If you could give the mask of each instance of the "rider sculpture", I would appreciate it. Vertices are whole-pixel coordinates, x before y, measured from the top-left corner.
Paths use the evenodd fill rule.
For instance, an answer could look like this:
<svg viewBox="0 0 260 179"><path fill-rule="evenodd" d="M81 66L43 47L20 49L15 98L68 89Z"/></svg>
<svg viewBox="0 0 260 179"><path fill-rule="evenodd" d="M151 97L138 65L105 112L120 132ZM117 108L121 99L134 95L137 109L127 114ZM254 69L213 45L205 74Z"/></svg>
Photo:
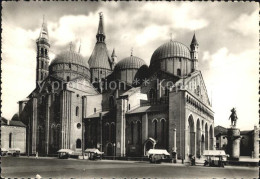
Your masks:
<svg viewBox="0 0 260 179"><path fill-rule="evenodd" d="M236 126L236 122L238 118L236 113L236 109L234 108L232 109L231 110L231 114L229 118L230 120L231 118L231 126L237 127Z"/></svg>

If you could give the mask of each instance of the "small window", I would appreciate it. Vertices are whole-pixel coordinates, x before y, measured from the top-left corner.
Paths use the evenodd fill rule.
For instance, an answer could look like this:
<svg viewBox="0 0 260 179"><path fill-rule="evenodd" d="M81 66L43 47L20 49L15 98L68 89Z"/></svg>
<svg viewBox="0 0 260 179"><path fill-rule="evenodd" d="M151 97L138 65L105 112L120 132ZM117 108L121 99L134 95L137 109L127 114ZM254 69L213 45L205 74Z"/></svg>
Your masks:
<svg viewBox="0 0 260 179"><path fill-rule="evenodd" d="M77 123L77 128L80 129L81 128L81 124L79 123Z"/></svg>
<svg viewBox="0 0 260 179"><path fill-rule="evenodd" d="M181 69L177 69L177 76L181 76Z"/></svg>
<svg viewBox="0 0 260 179"><path fill-rule="evenodd" d="M179 62L181 62L181 58L179 58Z"/></svg>
<svg viewBox="0 0 260 179"><path fill-rule="evenodd" d="M225 139L225 137L222 138Z"/></svg>
<svg viewBox="0 0 260 179"><path fill-rule="evenodd" d="M12 133L9 133L9 148L12 148Z"/></svg>
<svg viewBox="0 0 260 179"><path fill-rule="evenodd" d="M41 55L44 55L44 50L45 49L41 48Z"/></svg>
<svg viewBox="0 0 260 179"><path fill-rule="evenodd" d="M70 77L68 75L67 78L67 82L70 81Z"/></svg>
<svg viewBox="0 0 260 179"><path fill-rule="evenodd" d="M95 78L95 82L98 82L98 78Z"/></svg>
<svg viewBox="0 0 260 179"><path fill-rule="evenodd" d="M80 115L79 114L79 107L77 105L76 110L76 116Z"/></svg>
<svg viewBox="0 0 260 179"><path fill-rule="evenodd" d="M45 56L49 55L48 54L48 52L46 48L45 50Z"/></svg>
<svg viewBox="0 0 260 179"><path fill-rule="evenodd" d="M94 113L96 113L96 108L94 108Z"/></svg>
<svg viewBox="0 0 260 179"><path fill-rule="evenodd" d="M81 140L79 139L77 139L76 144L76 148L81 148Z"/></svg>
<svg viewBox="0 0 260 179"><path fill-rule="evenodd" d="M129 103L128 108L129 111L131 109L131 105Z"/></svg>
<svg viewBox="0 0 260 179"><path fill-rule="evenodd" d="M44 68L44 63L45 62L41 61L41 67L39 68Z"/></svg>
<svg viewBox="0 0 260 179"><path fill-rule="evenodd" d="M100 74L102 74L102 71L100 71Z"/></svg>

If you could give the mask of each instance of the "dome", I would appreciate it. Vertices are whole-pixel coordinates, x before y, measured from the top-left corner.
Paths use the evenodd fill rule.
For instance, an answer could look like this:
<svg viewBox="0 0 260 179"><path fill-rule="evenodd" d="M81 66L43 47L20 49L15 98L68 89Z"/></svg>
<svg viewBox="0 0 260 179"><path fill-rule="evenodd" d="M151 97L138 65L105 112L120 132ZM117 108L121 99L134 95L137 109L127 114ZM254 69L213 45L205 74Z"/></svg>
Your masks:
<svg viewBox="0 0 260 179"><path fill-rule="evenodd" d="M89 66L86 59L84 59L82 55L74 51L70 50L71 51L64 51L56 56L54 60L51 63L51 65L65 63L70 63L80 65L84 67L89 68Z"/></svg>
<svg viewBox="0 0 260 179"><path fill-rule="evenodd" d="M135 56L129 56L131 57L127 57L121 60L116 64L115 69L119 70L128 69L138 69L144 65L147 66L145 62L142 59Z"/></svg>
<svg viewBox="0 0 260 179"><path fill-rule="evenodd" d="M156 49L153 54L151 60L150 64L152 64L154 61L159 60L166 58L177 57L181 57L189 59L191 58L190 55L190 51L188 47L183 44L179 42L174 41L170 41L170 42L165 43Z"/></svg>

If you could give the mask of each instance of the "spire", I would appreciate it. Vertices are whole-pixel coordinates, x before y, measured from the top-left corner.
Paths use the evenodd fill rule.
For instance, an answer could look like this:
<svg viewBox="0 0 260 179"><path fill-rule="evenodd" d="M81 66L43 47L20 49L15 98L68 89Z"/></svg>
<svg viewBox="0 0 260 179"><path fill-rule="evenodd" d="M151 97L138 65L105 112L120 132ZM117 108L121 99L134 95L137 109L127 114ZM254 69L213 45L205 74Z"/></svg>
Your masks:
<svg viewBox="0 0 260 179"><path fill-rule="evenodd" d="M112 52L112 53L111 57L114 58L112 57L117 57L115 51L115 47Z"/></svg>
<svg viewBox="0 0 260 179"><path fill-rule="evenodd" d="M80 41L78 53L80 53L81 45L81 39Z"/></svg>
<svg viewBox="0 0 260 179"><path fill-rule="evenodd" d="M131 49L131 56L133 56L133 46Z"/></svg>
<svg viewBox="0 0 260 179"><path fill-rule="evenodd" d="M98 29L96 37L97 38L97 42L104 42L105 40L104 26L103 23L103 13L101 12L100 11L99 16L100 16Z"/></svg>
<svg viewBox="0 0 260 179"><path fill-rule="evenodd" d="M196 38L195 33L195 31L192 39L191 44L198 45L199 45Z"/></svg>
<svg viewBox="0 0 260 179"><path fill-rule="evenodd" d="M48 40L48 34L47 23L45 21L45 17L43 14L43 21L41 31L39 37L39 39L43 38Z"/></svg>

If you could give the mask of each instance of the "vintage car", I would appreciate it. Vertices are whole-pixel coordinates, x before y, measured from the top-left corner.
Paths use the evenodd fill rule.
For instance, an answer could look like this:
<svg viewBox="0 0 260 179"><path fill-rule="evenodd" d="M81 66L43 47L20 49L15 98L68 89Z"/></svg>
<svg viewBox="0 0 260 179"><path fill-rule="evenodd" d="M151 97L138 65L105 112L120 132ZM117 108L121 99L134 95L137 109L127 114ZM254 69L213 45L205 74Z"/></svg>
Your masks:
<svg viewBox="0 0 260 179"><path fill-rule="evenodd" d="M74 151L69 149L60 149L58 152L58 158L61 159L68 159L70 156Z"/></svg>
<svg viewBox="0 0 260 179"><path fill-rule="evenodd" d="M104 152L100 152L98 149L94 148L88 148L90 149L86 149L85 152L85 156L90 160L102 159L101 158Z"/></svg>
<svg viewBox="0 0 260 179"><path fill-rule="evenodd" d="M8 152L8 150L4 148L1 148L1 156L6 156Z"/></svg>
<svg viewBox="0 0 260 179"><path fill-rule="evenodd" d="M147 155L149 159L150 163L162 163L160 162L165 161L169 159L170 158L170 154L164 149L150 149L147 153Z"/></svg>
<svg viewBox="0 0 260 179"><path fill-rule="evenodd" d="M7 153L9 155L11 155L15 157L17 156L18 158L20 155L20 151L22 151L18 148L10 148Z"/></svg>
<svg viewBox="0 0 260 179"><path fill-rule="evenodd" d="M205 150L202 155L205 159L204 166L220 167L224 167L224 164L225 166L227 160L227 156L224 150Z"/></svg>

